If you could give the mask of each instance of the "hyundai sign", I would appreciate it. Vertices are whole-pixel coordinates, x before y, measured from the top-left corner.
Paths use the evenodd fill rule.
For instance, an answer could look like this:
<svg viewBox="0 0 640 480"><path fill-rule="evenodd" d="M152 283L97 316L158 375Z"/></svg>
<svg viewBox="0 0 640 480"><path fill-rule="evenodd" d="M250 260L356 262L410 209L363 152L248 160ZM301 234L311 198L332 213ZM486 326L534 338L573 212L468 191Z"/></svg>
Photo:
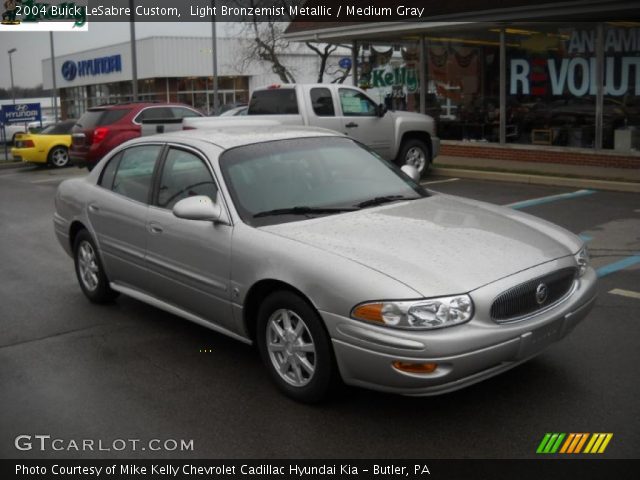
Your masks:
<svg viewBox="0 0 640 480"><path fill-rule="evenodd" d="M120 54L113 55L86 60L74 61L69 59L62 64L61 71L62 75L65 80L71 82L77 77L94 76L113 73L122 71L122 63Z"/></svg>
<svg viewBox="0 0 640 480"><path fill-rule="evenodd" d="M3 105L2 111L4 119L4 123L8 124L21 123L36 121L41 121L41 107L39 103L31 103L29 104Z"/></svg>

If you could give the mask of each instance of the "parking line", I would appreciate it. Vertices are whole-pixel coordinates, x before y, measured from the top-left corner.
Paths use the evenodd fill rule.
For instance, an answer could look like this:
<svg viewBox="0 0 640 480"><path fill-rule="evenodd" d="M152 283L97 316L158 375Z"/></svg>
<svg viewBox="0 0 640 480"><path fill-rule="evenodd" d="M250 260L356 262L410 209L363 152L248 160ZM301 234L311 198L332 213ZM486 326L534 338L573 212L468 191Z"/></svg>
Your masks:
<svg viewBox="0 0 640 480"><path fill-rule="evenodd" d="M608 292L608 293L621 296L627 297L629 298L640 299L640 292L636 292L628 290L620 289L613 289Z"/></svg>
<svg viewBox="0 0 640 480"><path fill-rule="evenodd" d="M422 185L428 185L432 184L445 183L452 182L460 180L459 178L449 178L451 179L440 180L425 182L421 182Z"/></svg>
<svg viewBox="0 0 640 480"><path fill-rule="evenodd" d="M561 200L566 200L593 194L597 192L594 190L583 189L572 192L554 195L512 203L504 206L509 207L515 209L520 209L529 207L553 202Z"/></svg>
<svg viewBox="0 0 640 480"><path fill-rule="evenodd" d="M603 277L610 274L626 268L633 265L640 263L640 254L627 257L623 259L605 266L598 268L596 271L598 277Z"/></svg>

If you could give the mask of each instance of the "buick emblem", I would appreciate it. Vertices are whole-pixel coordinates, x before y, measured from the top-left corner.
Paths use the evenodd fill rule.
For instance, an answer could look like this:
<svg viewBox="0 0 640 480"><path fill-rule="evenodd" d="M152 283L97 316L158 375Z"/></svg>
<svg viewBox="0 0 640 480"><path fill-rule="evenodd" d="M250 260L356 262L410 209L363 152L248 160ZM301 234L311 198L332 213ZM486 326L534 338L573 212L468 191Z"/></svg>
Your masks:
<svg viewBox="0 0 640 480"><path fill-rule="evenodd" d="M542 305L547 299L548 295L548 288L546 284L544 283L540 283L537 287L535 292L536 298L538 305Z"/></svg>

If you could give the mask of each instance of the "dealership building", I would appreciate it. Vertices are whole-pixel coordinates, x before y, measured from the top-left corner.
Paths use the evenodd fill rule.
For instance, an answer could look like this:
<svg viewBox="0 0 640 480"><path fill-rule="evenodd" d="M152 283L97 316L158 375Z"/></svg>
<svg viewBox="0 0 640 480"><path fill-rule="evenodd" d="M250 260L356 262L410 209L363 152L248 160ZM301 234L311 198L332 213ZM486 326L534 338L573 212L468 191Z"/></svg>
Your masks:
<svg viewBox="0 0 640 480"><path fill-rule="evenodd" d="M202 37L163 37L159 36L136 40L138 95L139 101L165 101L186 103L209 114L213 108L213 60L211 39ZM132 66L130 41L113 45L56 57L55 62L56 85L59 91L62 118L78 118L88 107L132 100ZM255 88L280 81L267 63L248 59L247 51L237 38L217 38L218 93L220 106L248 102L249 92ZM298 82L316 82L320 58L303 44L293 43L288 49L280 54L280 61L286 65ZM53 88L51 58L42 61L43 85L45 89ZM331 62L337 68L340 56L334 55Z"/></svg>
<svg viewBox="0 0 640 480"><path fill-rule="evenodd" d="M351 22L309 22L307 17L292 21L287 30L288 39L294 41L317 41L353 45L352 62L357 66L353 82L394 108L427 113L437 118L438 134L443 141L442 154L455 156L554 162L640 168L640 23L630 20L639 17L637 2L583 0L551 3L514 0L499 0L443 2L439 1L421 2L409 0L402 4L426 7L427 17L423 21Z"/></svg>

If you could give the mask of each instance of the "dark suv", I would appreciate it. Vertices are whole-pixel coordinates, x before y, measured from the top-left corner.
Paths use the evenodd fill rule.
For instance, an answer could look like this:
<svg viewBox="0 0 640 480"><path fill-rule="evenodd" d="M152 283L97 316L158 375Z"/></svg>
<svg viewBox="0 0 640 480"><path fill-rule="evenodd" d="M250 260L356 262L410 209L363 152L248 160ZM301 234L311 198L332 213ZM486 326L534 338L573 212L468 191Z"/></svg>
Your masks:
<svg viewBox="0 0 640 480"><path fill-rule="evenodd" d="M201 113L183 104L150 103L124 103L90 108L81 116L72 130L72 143L70 151L71 162L80 167L85 166L91 170L103 156L117 146L128 140L139 137L141 133L141 125L144 120L163 119L172 119L198 116L202 116Z"/></svg>

